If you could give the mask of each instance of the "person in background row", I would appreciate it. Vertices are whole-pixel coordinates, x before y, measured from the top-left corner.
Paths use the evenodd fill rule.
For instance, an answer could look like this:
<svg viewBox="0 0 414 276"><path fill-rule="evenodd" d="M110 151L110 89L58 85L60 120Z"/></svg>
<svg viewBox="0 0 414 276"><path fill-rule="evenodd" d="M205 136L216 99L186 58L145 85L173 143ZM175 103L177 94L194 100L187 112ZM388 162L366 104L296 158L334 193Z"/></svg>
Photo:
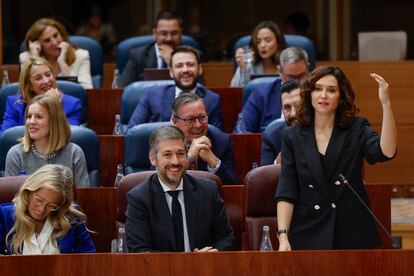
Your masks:
<svg viewBox="0 0 414 276"><path fill-rule="evenodd" d="M161 11L156 17L152 31L152 34L155 42L145 46L135 48L130 50L128 61L120 76L120 86L124 87L135 81L139 81L144 79L144 70L147 68L167 68L170 63L171 54L175 47L181 44L182 34L182 21L175 13L167 11Z"/></svg>
<svg viewBox="0 0 414 276"><path fill-rule="evenodd" d="M21 187L19 192L12 201L14 203L0 204L0 237L1 241L0 248L1 252L12 255L56 254L63 253L95 253L96 250L85 225L86 217L73 202L73 190L72 173L69 168L61 165L48 164L40 168L29 177L27 179Z"/></svg>
<svg viewBox="0 0 414 276"><path fill-rule="evenodd" d="M250 96L244 105L242 111L243 116L245 123L246 131L255 133L262 132L267 126L271 122L276 119L280 118L283 113L281 112L280 91L281 84L292 79L302 80L307 79L309 65L307 52L301 48L289 47L282 51L279 58L280 78L276 78L275 82L269 83L259 83L253 87L252 91Z"/></svg>
<svg viewBox="0 0 414 276"><path fill-rule="evenodd" d="M29 102L25 115L26 119L24 136L19 144L13 146L6 155L5 172L5 176L19 175L22 171L26 174L31 174L44 165L49 164L59 164L67 166L73 171L74 177L74 184L79 187L90 187L90 182L87 171L87 166L84 154L81 148L77 145L70 142L71 136L71 131L61 105L55 96L47 95L38 95Z"/></svg>
<svg viewBox="0 0 414 276"><path fill-rule="evenodd" d="M55 96L60 101L70 125L80 125L81 117L81 108L82 108L80 100L69 95L66 95L59 91L56 86L56 80L50 65L45 59L38 57L36 58L29 58L22 66L19 78L19 90L21 94L8 96L6 102L6 109L3 118L3 122L0 129L0 134L4 132L5 130L18 125L24 125L26 120L25 116L25 112L28 102L37 95L48 94Z"/></svg>
<svg viewBox="0 0 414 276"><path fill-rule="evenodd" d="M22 65L30 58L43 57L50 63L52 70L55 76L76 76L79 84L86 89L92 89L92 83L89 52L87 50L77 49L74 45L70 43L68 34L65 27L59 22L50 18L41 18L32 25L26 34L25 41L26 51L20 54L20 64Z"/></svg>
<svg viewBox="0 0 414 276"><path fill-rule="evenodd" d="M208 125L209 123L209 117L202 99L195 94L191 93L183 93L176 98L172 105L172 116L171 120L174 125L179 128L185 133L188 144L188 158L192 169L202 170L217 174L225 184L237 184L237 176L235 171L235 167L233 153L233 145L230 136L224 133L218 129Z"/></svg>
<svg viewBox="0 0 414 276"><path fill-rule="evenodd" d="M190 176L186 172L188 164L186 149L186 139L184 134L180 129L173 126L165 126L157 128L151 135L149 143L150 147L149 156L151 163L158 172L128 192L127 197L126 223L125 228L127 244L129 252L161 251L184 252L212 252L231 249L234 241L234 236L226 214L223 201L218 191L216 183L209 180Z"/></svg>
<svg viewBox="0 0 414 276"><path fill-rule="evenodd" d="M258 24L253 31L250 45L253 51L253 67L250 73L252 75L275 75L279 73L278 63L279 65L279 56L282 50L286 48L286 44L283 33L277 24L271 21L263 21ZM244 74L242 73L246 66L244 59L245 49L240 48L236 50L235 57L238 67L231 82L231 87L243 87L250 79L244 78Z"/></svg>
<svg viewBox="0 0 414 276"><path fill-rule="evenodd" d="M145 89L139 99L139 101L128 123L129 128L143 123L169 121L171 118L171 107L175 98L182 93L192 93L197 95L204 101L210 119L210 123L220 129L222 129L222 123L221 100L219 95L198 84L202 71L202 66L200 62L200 57L197 51L193 47L182 45L176 47L171 54L170 75L175 80L175 85L151 86Z"/></svg>
<svg viewBox="0 0 414 276"><path fill-rule="evenodd" d="M297 109L300 104L300 82L297 80L289 80L281 85L280 94L281 92L281 99L283 115L284 118L277 119L268 125L262 135L261 160L260 166L268 165L276 163L276 158L279 155L282 142L282 135L285 127L290 126L296 114Z"/></svg>
<svg viewBox="0 0 414 276"><path fill-rule="evenodd" d="M380 245L380 239L375 222L372 216L347 185L351 185L368 207L369 201L362 174L363 159L371 164L388 160L394 157L397 151L397 130L391 106L388 83L376 73L369 74L379 84L378 93L383 111L381 137L373 130L366 119L356 116L358 109L355 104L355 94L346 76L337 66L322 66L311 72L310 79L301 86L301 104L297 112L292 126L284 130L282 144L282 161L281 174L276 191L279 251L305 249L315 250L350 249L367 249ZM346 184L342 177L348 179Z"/></svg>

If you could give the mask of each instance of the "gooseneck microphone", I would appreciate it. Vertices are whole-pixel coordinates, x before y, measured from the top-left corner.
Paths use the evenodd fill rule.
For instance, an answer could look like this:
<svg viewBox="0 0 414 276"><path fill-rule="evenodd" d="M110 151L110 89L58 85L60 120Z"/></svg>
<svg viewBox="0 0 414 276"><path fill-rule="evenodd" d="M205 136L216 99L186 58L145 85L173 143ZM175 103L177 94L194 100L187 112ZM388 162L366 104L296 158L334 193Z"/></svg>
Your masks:
<svg viewBox="0 0 414 276"><path fill-rule="evenodd" d="M378 218L373 212L366 204L355 190L349 183L347 179L342 175L344 174L338 174L339 178L342 183L349 188L362 204L365 208L371 215L375 220L377 223L383 230L387 235L391 241L392 243L393 248L400 248L400 245L398 241L394 240L394 239L381 222Z"/></svg>

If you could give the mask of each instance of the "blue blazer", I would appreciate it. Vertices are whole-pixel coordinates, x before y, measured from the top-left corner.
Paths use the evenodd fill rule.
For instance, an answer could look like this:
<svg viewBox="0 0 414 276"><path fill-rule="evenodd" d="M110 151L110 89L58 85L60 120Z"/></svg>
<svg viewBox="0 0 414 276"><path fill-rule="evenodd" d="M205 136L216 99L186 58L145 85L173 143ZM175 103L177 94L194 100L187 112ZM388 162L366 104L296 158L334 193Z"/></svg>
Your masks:
<svg viewBox="0 0 414 276"><path fill-rule="evenodd" d="M172 111L172 104L175 98L175 85L165 85L167 86L155 87L150 87L144 90L134 111L129 121L128 126L129 128L143 123L169 121L171 119ZM219 95L199 85L196 90L196 94L203 99L206 106L206 109L209 116L209 124L213 125L222 130L222 123L221 100Z"/></svg>
<svg viewBox="0 0 414 276"><path fill-rule="evenodd" d="M96 250L84 223L78 223L74 222L66 235L58 239L57 242L60 252L61 253L96 253ZM11 247L6 247L5 239L7 235L13 226L15 221L14 208L14 204L12 203L0 204L0 236L1 240L0 247L1 253L10 254L14 254Z"/></svg>
<svg viewBox="0 0 414 276"><path fill-rule="evenodd" d="M279 77L275 82L271 83L261 83L256 85L253 89L250 96L247 101L243 107L242 112L245 123L246 128L247 132L258 133L262 132L265 127L272 121L281 117L281 104L280 93L281 81Z"/></svg>
<svg viewBox="0 0 414 276"><path fill-rule="evenodd" d="M233 146L232 141L229 135L223 132L216 128L210 127L206 136L211 140L212 146L211 148L213 153L221 160L221 164L219 169L216 173L221 179L225 184L238 184L238 178L236 173L235 168L233 153ZM198 170L208 171L206 162L199 157L197 161L197 166Z"/></svg>
<svg viewBox="0 0 414 276"><path fill-rule="evenodd" d="M164 192L156 174L154 174L144 182L138 185L126 194L128 203L126 213L126 222L125 227L127 235L127 244L130 252L156 251L177 251L177 247L171 215ZM206 246L212 246L220 250L231 250L234 240L234 236L226 214L223 201L218 192L217 185L210 180L192 177L186 174L183 178L183 184L184 202L188 234L190 246L192 252L196 247L200 249Z"/></svg>
<svg viewBox="0 0 414 276"><path fill-rule="evenodd" d="M274 161L278 155L280 151L282 143L282 137L283 131L287 125L285 119L277 119L268 125L262 135L261 159L260 165L262 166L274 164Z"/></svg>
<svg viewBox="0 0 414 276"><path fill-rule="evenodd" d="M27 104L24 103L20 94L9 96L8 95L6 105L6 110L3 117L3 123L0 130L0 134L6 130L12 127L26 124L25 123L25 111ZM80 100L72 96L68 95L64 95L62 101L62 106L68 120L69 124L74 125L80 125L81 113L82 106Z"/></svg>

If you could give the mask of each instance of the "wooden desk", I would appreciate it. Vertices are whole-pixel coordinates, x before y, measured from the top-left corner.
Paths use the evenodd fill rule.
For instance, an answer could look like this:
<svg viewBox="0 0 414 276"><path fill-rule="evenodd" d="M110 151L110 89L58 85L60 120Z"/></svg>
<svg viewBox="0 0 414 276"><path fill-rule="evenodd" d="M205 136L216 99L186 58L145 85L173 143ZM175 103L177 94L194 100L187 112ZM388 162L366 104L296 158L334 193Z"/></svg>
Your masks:
<svg viewBox="0 0 414 276"><path fill-rule="evenodd" d="M413 275L414 269L412 263L414 256L414 250L366 250L356 251L351 250L347 251L306 251L284 252L230 252L208 253L174 253L110 254L82 254L38 256L6 256L0 257L0 265L2 269L2 275L12 276L17 275L58 275L62 276L71 275L98 275L102 276L111 275L178 275L182 276L193 275L234 275L238 276L247 275L376 275Z"/></svg>
<svg viewBox="0 0 414 276"><path fill-rule="evenodd" d="M220 95L221 99L222 106L223 122L223 128L224 132L228 133L232 133L237 121L238 115L242 109L242 95L243 91L242 88L211 88L209 89Z"/></svg>
<svg viewBox="0 0 414 276"><path fill-rule="evenodd" d="M124 149L124 136L106 135L99 135L100 149L99 171L100 175L100 186L109 187L113 186L115 178L117 171L117 164L125 164Z"/></svg>
<svg viewBox="0 0 414 276"><path fill-rule="evenodd" d="M402 239L402 248L407 249L414 249L414 224L392 224L392 232L393 236L400 236Z"/></svg>

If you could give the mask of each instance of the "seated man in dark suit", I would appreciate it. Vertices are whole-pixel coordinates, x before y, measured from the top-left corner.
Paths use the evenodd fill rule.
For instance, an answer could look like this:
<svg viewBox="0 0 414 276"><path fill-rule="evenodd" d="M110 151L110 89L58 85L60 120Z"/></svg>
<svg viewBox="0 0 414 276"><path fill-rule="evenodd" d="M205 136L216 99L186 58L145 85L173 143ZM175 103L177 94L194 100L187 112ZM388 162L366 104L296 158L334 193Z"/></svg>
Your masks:
<svg viewBox="0 0 414 276"><path fill-rule="evenodd" d="M188 165L186 149L186 141L184 133L179 129L173 126L163 126L154 131L150 138L150 150L149 157L152 165L156 167L157 173L144 182L138 185L127 194L126 226L127 244L129 252L155 251L194 252L218 251L231 249L234 240L234 236L228 221L223 202L218 192L216 184L211 181L190 176L185 173Z"/></svg>
<svg viewBox="0 0 414 276"><path fill-rule="evenodd" d="M144 91L139 100L138 104L129 121L128 127L144 123L167 121L171 119L171 106L175 98L181 93L190 93L197 94L205 103L211 124L222 130L221 100L219 95L201 86L197 85L199 79L202 73L202 67L200 63L200 58L198 52L194 49L188 46L183 45L175 48L171 55L170 73L175 82L175 85L170 85L154 87L150 87Z"/></svg>
<svg viewBox="0 0 414 276"><path fill-rule="evenodd" d="M268 165L276 163L276 158L280 152L282 141L282 135L283 131L286 126L290 126L293 118L300 103L300 82L297 80L291 80L282 84L280 91L281 95L282 110L283 112L284 118L277 119L268 125L262 135L261 160L261 166Z"/></svg>
<svg viewBox="0 0 414 276"><path fill-rule="evenodd" d="M282 51L280 55L279 67L280 77L273 83L258 84L253 90L247 101L243 107L242 112L246 128L246 131L255 133L263 131L270 122L281 117L280 87L283 82L293 79L297 79L301 80L307 78L308 74L308 57L306 51L300 48L290 47Z"/></svg>
<svg viewBox="0 0 414 276"><path fill-rule="evenodd" d="M155 20L153 29L152 31L155 42L145 46L135 48L130 50L128 62L123 70L119 80L120 87L124 87L133 82L143 80L144 78L144 70L147 68L167 68L170 61L172 51L177 46L181 44L182 32L182 21L176 14L166 11L161 11L157 16Z"/></svg>
<svg viewBox="0 0 414 276"><path fill-rule="evenodd" d="M233 184L237 183L237 177L234 167L233 148L230 136L216 128L208 126L209 120L209 116L206 110L203 100L193 93L183 93L176 98L172 106L173 112L172 120L173 124L179 128L184 132L189 143L188 156L191 164L190 168L209 171L218 175L225 184Z"/></svg>

